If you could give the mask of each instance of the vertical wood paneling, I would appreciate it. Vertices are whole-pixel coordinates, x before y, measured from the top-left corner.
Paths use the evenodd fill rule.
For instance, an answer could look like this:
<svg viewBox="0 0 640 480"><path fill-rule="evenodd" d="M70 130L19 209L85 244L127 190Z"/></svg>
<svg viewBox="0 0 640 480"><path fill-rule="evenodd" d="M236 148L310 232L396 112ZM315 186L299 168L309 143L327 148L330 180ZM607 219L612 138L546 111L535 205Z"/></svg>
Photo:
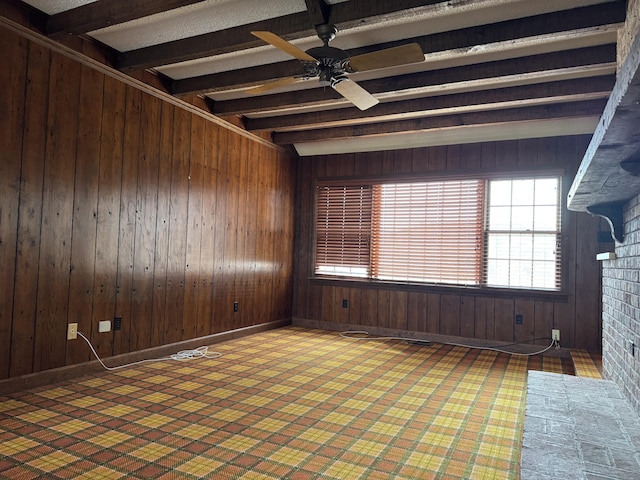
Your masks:
<svg viewBox="0 0 640 480"><path fill-rule="evenodd" d="M447 162L447 146L436 146L438 147L433 147L429 155L429 171L434 172L440 172L446 170Z"/></svg>
<svg viewBox="0 0 640 480"><path fill-rule="evenodd" d="M447 145L446 155L447 153L446 168L448 170L459 170L461 165L461 145Z"/></svg>
<svg viewBox="0 0 640 480"><path fill-rule="evenodd" d="M494 330L494 339L496 340L510 342L514 341L514 300L512 299L496 298L494 306L495 323Z"/></svg>
<svg viewBox="0 0 640 480"><path fill-rule="evenodd" d="M534 338L535 338L535 303L533 300L517 299L514 304L514 342L525 342ZM515 324L515 314L519 314L523 316L523 321L521 325Z"/></svg>
<svg viewBox="0 0 640 480"><path fill-rule="evenodd" d="M366 288L362 290L361 296L360 317L360 325L378 326L377 307L377 289Z"/></svg>
<svg viewBox="0 0 640 480"><path fill-rule="evenodd" d="M173 149L171 170L170 211L169 239L167 269L167 289L165 313L166 317L164 336L164 343L172 343L182 339L184 311L186 250L188 189L189 185L189 158L191 122L191 116L183 110L177 109L174 112L174 128L172 144Z"/></svg>
<svg viewBox="0 0 640 480"><path fill-rule="evenodd" d="M226 203L228 191L228 156L227 147L228 135L226 131L218 129L218 165L216 181L216 208L215 229L216 233L214 245L214 296L212 333L220 332L224 330L225 320L229 315L229 306L226 302L227 298L224 281L225 273L225 245L226 221Z"/></svg>
<svg viewBox="0 0 640 480"><path fill-rule="evenodd" d="M412 172L413 168L413 156L411 150L402 150L396 155L394 165L394 174L407 174Z"/></svg>
<svg viewBox="0 0 640 480"><path fill-rule="evenodd" d="M496 166L496 142L486 142L482 144L481 151L481 167L488 169L494 169Z"/></svg>
<svg viewBox="0 0 640 480"><path fill-rule="evenodd" d="M350 324L355 325L359 325L361 321L361 304L362 290L358 288L348 288L349 312Z"/></svg>
<svg viewBox="0 0 640 480"><path fill-rule="evenodd" d="M437 293L428 293L427 298L427 311L426 328L426 332L431 333L440 333L440 299L441 295Z"/></svg>
<svg viewBox="0 0 640 480"><path fill-rule="evenodd" d="M464 170L480 170L482 166L482 144L474 143L476 144L465 144L461 146L460 157L460 168Z"/></svg>
<svg viewBox="0 0 640 480"><path fill-rule="evenodd" d="M240 139L235 136L229 136L227 147L228 151L226 177L226 215L224 243L223 251L224 255L223 292L222 301L223 323L223 329L228 330L234 327L235 315L233 311L233 304L236 300L235 293L236 263L236 254L238 234L237 227L237 218L239 206L239 193L238 189L239 181L239 163L236 158L240 150L239 145Z"/></svg>
<svg viewBox="0 0 640 480"><path fill-rule="evenodd" d="M214 248L216 207L217 153L216 149L218 129L211 123L207 123L204 138L204 174L202 208L201 258L199 277L199 293L197 330L196 335L201 336L210 334L212 330L213 302L214 270Z"/></svg>
<svg viewBox="0 0 640 480"><path fill-rule="evenodd" d="M415 149L412 149L412 173L426 173L429 169L429 152L432 150L428 148L419 148Z"/></svg>
<svg viewBox="0 0 640 480"><path fill-rule="evenodd" d="M165 308L167 300L167 281L169 246L171 174L172 169L174 114L175 108L164 102L161 107L160 140L158 177L158 197L156 223L156 231L154 257L154 270L153 274L154 280L152 302L152 330L151 335L153 344L164 344L164 335L168 321Z"/></svg>
<svg viewBox="0 0 640 480"><path fill-rule="evenodd" d="M479 297L475 299L475 323L474 327L475 333L475 338L484 339L490 339L494 338L495 323L494 306L494 299L489 297Z"/></svg>
<svg viewBox="0 0 640 480"><path fill-rule="evenodd" d="M38 320L36 324L34 366L36 370L63 366L65 362L67 319L68 311L70 256L73 210L73 192L76 151L76 137L78 121L78 113L80 68L79 64L54 53L51 58L51 68L49 88L48 131L44 172L41 241L37 301Z"/></svg>
<svg viewBox="0 0 640 480"><path fill-rule="evenodd" d="M536 342L537 344L542 345L549 344L551 337L551 331L553 327L554 319L554 304L551 302L536 301L534 308L535 319L534 338L537 339L543 339Z"/></svg>
<svg viewBox="0 0 640 480"><path fill-rule="evenodd" d="M248 196L248 191L242 188L239 192L237 222L237 235L236 258L238 259L236 263L236 274L234 288L235 294L235 298L239 303L239 310L234 316L234 328L239 328L248 324L249 316L251 312L250 299L248 292L248 276L245 272L249 270L248 262L250 260L246 253L248 249L247 240L247 232L249 227L250 207L247 200ZM238 158L238 176L240 185L245 185L249 182L247 169L250 152L248 142L242 140L240 147Z"/></svg>
<svg viewBox="0 0 640 480"><path fill-rule="evenodd" d="M461 304L460 295L454 294L442 294L440 300L440 318L439 333L449 335L460 336L460 326Z"/></svg>
<svg viewBox="0 0 640 480"><path fill-rule="evenodd" d="M577 229L577 213L569 212L563 204L563 216L564 248L563 257L566 261L565 275L564 282L568 291L576 291L576 273L577 265L576 258L579 239L579 233ZM575 311L576 300L574 296L570 296L567 302L556 302L554 310L554 328L561 330L561 338L565 345L574 345ZM575 157L576 153L576 139L572 137L562 137L558 139L557 153L558 159ZM564 186L568 189L572 179L568 176L564 180ZM599 276L593 279L600 283ZM576 170L569 172L572 177ZM581 293L587 294L587 291Z"/></svg>
<svg viewBox="0 0 640 480"><path fill-rule="evenodd" d="M496 142L495 160L495 167L497 168L510 169L517 165L518 157L518 140L509 140L511 141Z"/></svg>
<svg viewBox="0 0 640 480"><path fill-rule="evenodd" d="M101 152L99 162L99 178L97 212L97 220L94 291L91 336L92 342L102 357L113 353L113 333L97 333L98 322L113 319L117 292L114 287L117 280L119 237L118 229L120 221L119 215L121 202L122 172L123 157L122 146L124 131L124 123L126 88L114 80L106 78L103 102L102 135Z"/></svg>
<svg viewBox="0 0 640 480"><path fill-rule="evenodd" d="M394 329L407 330L408 326L408 292L395 290L389 292L390 294L389 298L390 320L390 327Z"/></svg>
<svg viewBox="0 0 640 480"><path fill-rule="evenodd" d="M189 184L187 212L187 221L185 281L183 336L187 338L191 338L196 336L198 320L198 297L200 284L199 280L201 252L203 187L204 179L203 165L204 161L204 120L195 116L191 123L189 172L188 177Z"/></svg>
<svg viewBox="0 0 640 480"><path fill-rule="evenodd" d="M42 206L42 188L47 130L46 124L48 111L42 106L48 104L48 89L41 87L48 85L50 52L46 49L30 43L29 52L24 114L24 135L22 145L22 159L18 220L15 277L13 312L13 319L11 331L11 348L1 351L12 356L3 365L10 366L9 376L16 376L31 372L33 367L34 341L36 322L36 304L38 271ZM2 156L0 170L11 163ZM11 272L10 263L5 263L2 274ZM9 295L11 281L4 290L0 295ZM11 151L0 147L0 156ZM11 315L4 317L4 322L11 322ZM7 240L5 245L0 245L0 251L11 243ZM9 252L4 250L0 255L3 259ZM10 132L0 129L0 135ZM11 178L3 173L1 179ZM11 205L11 199L5 204L3 199L3 205ZM7 88L3 93L10 92L13 88Z"/></svg>
<svg viewBox="0 0 640 480"><path fill-rule="evenodd" d="M575 282L577 291L589 291L594 278L600 278L601 270L600 262L596 260L596 256L599 251L598 237L599 224L587 215L574 214L576 221L576 230L581 233L577 236L576 257L581 260L576 262ZM594 311L598 311L601 307L600 302L600 295L593 292L589 295L584 295L579 302L575 302L574 343L580 345L585 345L588 350L597 350L601 348L601 323L590 321ZM579 151L588 146L583 144L582 148L578 147Z"/></svg>
<svg viewBox="0 0 640 480"><path fill-rule="evenodd" d="M327 322L335 322L334 314L335 304L335 287L331 286L323 286L321 289L322 296L321 311L321 317L322 321Z"/></svg>
<svg viewBox="0 0 640 480"><path fill-rule="evenodd" d="M349 288L343 287L339 287L335 289L334 307L333 305L334 311L333 316L335 321L339 323L346 324L350 323L350 310L348 302L349 298ZM347 300L347 308L343 307L342 304L343 300Z"/></svg>
<svg viewBox="0 0 640 480"><path fill-rule="evenodd" d="M255 288L254 302L261 306L253 309L256 322L267 322L267 310L262 308L267 302L267 295L269 295L269 281L271 277L271 269L269 265L269 260L272 254L269 248L269 212L270 206L264 202L259 202L256 209L258 217L256 243L256 257L260 265L254 282ZM269 187L266 181L266 173L270 168L268 157L262 155L259 159L258 170L258 177L260 180L257 186L259 198L266 198L269 191Z"/></svg>
<svg viewBox="0 0 640 480"><path fill-rule="evenodd" d="M16 63L5 63L0 74L0 81L3 86L0 96L0 113L6 117L7 128L0 128L0 258L6 258L8 262L3 262L0 271L0 342L0 378L9 376L12 326L12 316L14 300L15 258L16 245L18 241L18 221L20 194L20 182L21 156L25 110L25 89L27 73L27 60L28 44L8 31L0 29L0 44L4 54L16 59Z"/></svg>
<svg viewBox="0 0 640 480"><path fill-rule="evenodd" d="M377 326L384 328L393 328L393 325L391 321L390 296L390 291L382 289L377 289Z"/></svg>
<svg viewBox="0 0 640 480"><path fill-rule="evenodd" d="M460 331L459 335L465 337L472 338L476 337L475 327L476 325L476 319L475 315L476 311L475 301L476 301L475 297L469 296L462 296L460 300Z"/></svg>
<svg viewBox="0 0 640 480"><path fill-rule="evenodd" d="M118 354L128 352L130 348L132 300L135 230L136 226L136 189L138 172L139 130L129 127L140 123L142 95L139 90L127 86L125 96L126 101L124 122L128 126L124 130L122 145L122 163L121 190L119 211L118 248L116 284L116 304L115 315L122 318L122 327L121 331L114 332L114 354Z"/></svg>
<svg viewBox="0 0 640 480"><path fill-rule="evenodd" d="M131 349L138 350L153 346L151 335L153 318L152 311L154 257L156 230L159 160L160 128L160 118L161 106L159 100L145 94L142 99L140 139L140 145L138 159L138 175L136 205L136 221L134 255L131 324Z"/></svg>
<svg viewBox="0 0 640 480"><path fill-rule="evenodd" d="M96 98L100 102L103 96L103 76L87 67L82 67L80 90L79 118L77 140L77 158L75 166L75 187L71 252L71 269L70 273L68 322L78 323L78 330L91 337L93 320L95 260L96 254L96 235L98 216L98 189L100 174L99 167L100 163L102 118L94 115ZM89 352L84 342L67 342L66 363L74 363L89 360Z"/></svg>
<svg viewBox="0 0 640 480"><path fill-rule="evenodd" d="M427 310L427 294L423 292L409 292L408 297L407 320L407 329L411 331L422 332L426 332Z"/></svg>
<svg viewBox="0 0 640 480"><path fill-rule="evenodd" d="M0 132L0 259L2 263L0 298L0 379L88 360L88 350L81 340L66 342L66 322L77 321L103 357L272 320L286 319L292 312L295 171L287 155L117 81L0 29L0 38L11 67L0 72L6 86L0 99L3 114ZM122 330L97 333L98 320L112 320L114 315L122 317ZM232 315L232 301L240 298L240 314ZM185 296L185 279L191 289Z"/></svg>

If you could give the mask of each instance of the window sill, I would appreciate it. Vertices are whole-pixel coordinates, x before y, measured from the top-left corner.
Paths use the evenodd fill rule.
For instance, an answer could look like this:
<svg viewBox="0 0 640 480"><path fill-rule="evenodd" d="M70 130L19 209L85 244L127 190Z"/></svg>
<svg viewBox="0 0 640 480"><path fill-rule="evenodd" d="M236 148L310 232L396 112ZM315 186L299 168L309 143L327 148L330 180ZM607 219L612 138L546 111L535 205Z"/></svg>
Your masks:
<svg viewBox="0 0 640 480"><path fill-rule="evenodd" d="M404 283L365 279L343 277L313 276L308 278L314 285L354 288L369 288L415 292L449 294L503 298L508 298L564 302L568 301L569 293L565 291L542 290L477 286L450 285L438 284Z"/></svg>

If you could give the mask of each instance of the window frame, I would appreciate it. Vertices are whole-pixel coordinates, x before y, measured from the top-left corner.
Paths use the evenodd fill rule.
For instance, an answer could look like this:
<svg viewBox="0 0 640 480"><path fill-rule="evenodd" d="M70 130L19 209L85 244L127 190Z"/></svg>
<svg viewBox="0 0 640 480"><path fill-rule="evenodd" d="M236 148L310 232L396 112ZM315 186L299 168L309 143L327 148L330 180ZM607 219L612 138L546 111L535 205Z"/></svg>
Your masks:
<svg viewBox="0 0 640 480"><path fill-rule="evenodd" d="M561 168L529 168L521 170L495 171L471 171L462 173L454 172L439 172L433 173L347 177L317 177L314 182L313 211L311 218L311 244L309 262L310 279L316 284L349 287L382 288L386 289L438 293L453 293L457 291L465 294L510 297L518 298L525 295L530 298L556 300L568 298L567 281L567 263L568 259L567 248L566 226L568 212L566 207L567 171ZM533 177L557 177L559 181L559 243L561 251L559 280L560 289L552 289L510 287L486 285L484 272L485 244L482 253L483 282L477 285L392 281L379 279L321 274L316 273L316 249L317 233L316 228L317 214L317 190L319 186L336 186L370 184L397 183L469 179L479 179L486 180L531 178ZM485 210L487 207L487 199L485 199ZM485 211L484 220L487 216Z"/></svg>

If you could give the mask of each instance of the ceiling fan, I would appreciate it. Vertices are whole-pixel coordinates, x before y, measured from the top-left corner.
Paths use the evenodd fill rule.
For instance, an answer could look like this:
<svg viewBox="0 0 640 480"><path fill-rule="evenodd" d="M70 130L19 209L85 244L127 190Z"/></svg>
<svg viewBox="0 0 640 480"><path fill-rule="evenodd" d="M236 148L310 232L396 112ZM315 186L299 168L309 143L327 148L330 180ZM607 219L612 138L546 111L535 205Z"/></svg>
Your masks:
<svg viewBox="0 0 640 480"><path fill-rule="evenodd" d="M341 49L329 46L329 42L336 36L337 29L332 25L326 23L315 26L319 38L323 41L323 46L303 51L277 35L267 31L256 31L250 32L255 36L300 60L304 70L303 74L278 80L250 89L249 93L262 93L278 87L317 77L321 86L330 86L361 110L365 110L379 103L377 99L354 81L348 78L347 74L352 73L389 67L424 61L424 55L419 44L413 43L365 54L349 57L348 53Z"/></svg>

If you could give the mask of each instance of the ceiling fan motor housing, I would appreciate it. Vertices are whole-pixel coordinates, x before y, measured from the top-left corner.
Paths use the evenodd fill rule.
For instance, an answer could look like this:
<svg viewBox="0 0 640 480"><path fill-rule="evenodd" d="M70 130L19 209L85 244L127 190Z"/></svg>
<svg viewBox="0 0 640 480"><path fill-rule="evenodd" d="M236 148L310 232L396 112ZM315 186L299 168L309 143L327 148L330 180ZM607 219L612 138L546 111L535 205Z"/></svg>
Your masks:
<svg viewBox="0 0 640 480"><path fill-rule="evenodd" d="M326 86L330 85L331 79L338 76L345 74L345 69L349 58L347 53L343 50L325 45L321 47L315 47L305 51L317 60L317 62L303 62L303 66L307 74L311 77L318 76L321 85Z"/></svg>

